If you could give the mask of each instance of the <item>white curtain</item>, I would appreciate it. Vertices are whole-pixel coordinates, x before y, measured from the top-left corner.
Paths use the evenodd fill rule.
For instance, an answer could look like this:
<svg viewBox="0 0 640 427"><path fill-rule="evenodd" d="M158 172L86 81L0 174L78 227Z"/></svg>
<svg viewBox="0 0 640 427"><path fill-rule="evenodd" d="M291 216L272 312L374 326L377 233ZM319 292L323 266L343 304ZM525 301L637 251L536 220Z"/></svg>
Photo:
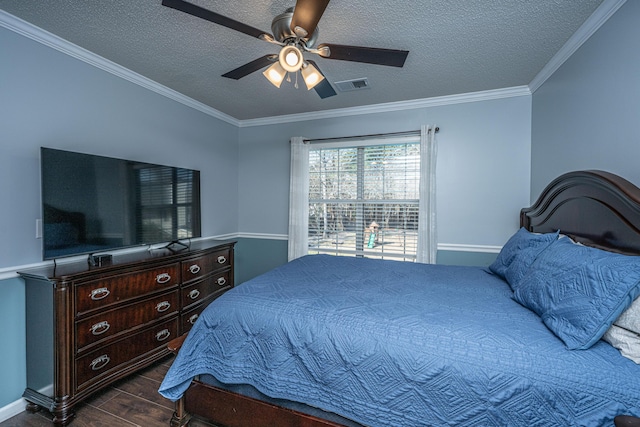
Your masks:
<svg viewBox="0 0 640 427"><path fill-rule="evenodd" d="M309 186L309 143L304 141L304 137L293 137L290 142L291 148L289 215L288 246L288 257L289 261L308 254L308 208Z"/></svg>
<svg viewBox="0 0 640 427"><path fill-rule="evenodd" d="M421 128L420 151L420 174L419 190L420 194L418 230L417 253L416 261L422 263L428 263L435 264L437 252L436 206L436 168L437 146L435 137L436 131L436 126L423 125Z"/></svg>

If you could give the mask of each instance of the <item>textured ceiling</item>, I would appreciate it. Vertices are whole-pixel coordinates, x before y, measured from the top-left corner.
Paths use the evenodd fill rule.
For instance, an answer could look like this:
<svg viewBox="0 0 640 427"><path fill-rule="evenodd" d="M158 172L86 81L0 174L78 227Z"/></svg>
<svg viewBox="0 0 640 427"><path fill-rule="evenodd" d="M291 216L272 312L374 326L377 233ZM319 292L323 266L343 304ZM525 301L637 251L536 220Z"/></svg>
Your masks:
<svg viewBox="0 0 640 427"><path fill-rule="evenodd" d="M307 59L314 59L331 83L366 77L371 87L360 91L340 92L335 97L320 99L314 90L295 89L292 83L284 82L280 89L273 87L259 71L236 81L219 76L265 54L278 52L278 47L232 30L163 6L159 0L0 0L0 9L118 64L239 120L419 99L527 85L600 4L603 0L422 0L411 2L356 0L332 0L319 23L319 42L406 50L410 51L403 69L327 59L306 53ZM198 5L270 33L272 18L295 4L295 0L189 0Z"/></svg>

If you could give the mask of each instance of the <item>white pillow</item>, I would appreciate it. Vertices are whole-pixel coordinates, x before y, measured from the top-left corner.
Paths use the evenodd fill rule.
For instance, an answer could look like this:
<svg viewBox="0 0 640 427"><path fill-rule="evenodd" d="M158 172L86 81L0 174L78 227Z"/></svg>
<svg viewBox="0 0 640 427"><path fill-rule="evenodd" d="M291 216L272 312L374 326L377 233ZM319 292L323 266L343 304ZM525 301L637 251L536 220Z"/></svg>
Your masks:
<svg viewBox="0 0 640 427"><path fill-rule="evenodd" d="M640 298L636 298L629 308L622 313L619 317L613 324L621 327L640 334Z"/></svg>
<svg viewBox="0 0 640 427"><path fill-rule="evenodd" d="M622 355L640 365L640 298L636 298L630 307L622 313L614 323L603 336L603 340L607 342L620 351Z"/></svg>

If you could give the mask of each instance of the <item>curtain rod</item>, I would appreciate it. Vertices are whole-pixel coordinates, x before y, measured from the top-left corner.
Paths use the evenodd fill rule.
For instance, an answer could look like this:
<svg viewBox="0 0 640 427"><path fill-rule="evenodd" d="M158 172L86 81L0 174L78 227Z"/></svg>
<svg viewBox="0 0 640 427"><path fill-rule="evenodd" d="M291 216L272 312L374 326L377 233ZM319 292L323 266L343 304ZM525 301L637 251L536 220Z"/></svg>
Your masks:
<svg viewBox="0 0 640 427"><path fill-rule="evenodd" d="M314 142L340 141L342 141L354 139L358 139L380 137L391 137L420 135L420 129L415 131L410 131L390 133L378 134L374 134L360 135L340 137L327 138L305 139L302 141L311 143ZM439 132L439 127L435 127L435 133ZM430 131L433 129L429 129L429 133Z"/></svg>

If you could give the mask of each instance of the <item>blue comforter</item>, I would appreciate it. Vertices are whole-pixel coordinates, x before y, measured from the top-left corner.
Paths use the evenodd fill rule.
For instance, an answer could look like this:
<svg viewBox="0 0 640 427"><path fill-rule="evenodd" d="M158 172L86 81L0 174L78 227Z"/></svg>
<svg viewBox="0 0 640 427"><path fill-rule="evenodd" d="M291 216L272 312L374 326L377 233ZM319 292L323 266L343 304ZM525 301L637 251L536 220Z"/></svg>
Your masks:
<svg viewBox="0 0 640 427"><path fill-rule="evenodd" d="M210 304L195 324L161 386L160 393L174 401L182 395L195 375L209 373L223 383L252 385L268 396L303 402L371 426L434 426L438 425L517 426L613 425L613 417L620 414L640 415L640 368L602 340L588 350L567 350L563 343L547 329L538 316L514 301L508 284L482 268L430 265L321 255L305 256L234 288Z"/></svg>

